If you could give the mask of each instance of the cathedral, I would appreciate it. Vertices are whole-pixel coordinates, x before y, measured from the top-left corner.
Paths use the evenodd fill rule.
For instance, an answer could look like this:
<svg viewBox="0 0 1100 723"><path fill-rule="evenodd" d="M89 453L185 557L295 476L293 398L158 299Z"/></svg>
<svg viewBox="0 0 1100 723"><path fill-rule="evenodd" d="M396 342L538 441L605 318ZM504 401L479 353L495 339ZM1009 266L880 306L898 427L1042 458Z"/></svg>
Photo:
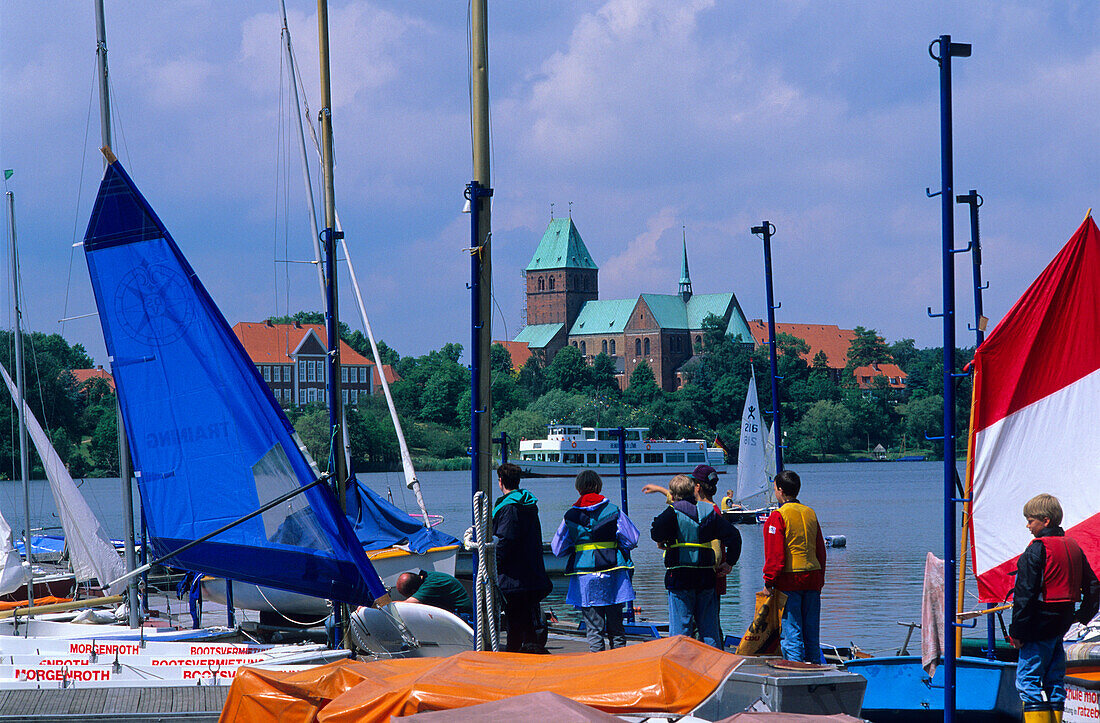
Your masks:
<svg viewBox="0 0 1100 723"><path fill-rule="evenodd" d="M571 218L552 219L526 268L526 326L509 345L515 362L516 352L524 348L548 364L565 345L575 346L590 364L599 353L607 353L615 363L620 387L626 389L633 369L644 359L650 366L660 387L669 392L678 388L684 381L679 369L702 347L702 320L712 313L724 322L726 333L753 344L749 326L734 293L694 294L689 277L686 242L684 246L678 294L643 293L636 298L600 300L598 289L599 271Z"/></svg>

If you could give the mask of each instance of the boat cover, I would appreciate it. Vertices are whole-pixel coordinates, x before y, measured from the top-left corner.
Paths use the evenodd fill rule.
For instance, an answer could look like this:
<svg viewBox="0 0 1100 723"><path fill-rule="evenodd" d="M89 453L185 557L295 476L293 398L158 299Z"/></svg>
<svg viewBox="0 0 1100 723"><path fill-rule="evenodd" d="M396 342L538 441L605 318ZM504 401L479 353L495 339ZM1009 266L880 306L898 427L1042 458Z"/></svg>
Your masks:
<svg viewBox="0 0 1100 723"><path fill-rule="evenodd" d="M173 239L119 163L114 160L105 171L84 241L84 249L127 433L152 546L160 557L259 510L262 506L315 481L318 476L300 448L293 429L262 377ZM330 489L320 484L170 559L174 567L355 604L368 604L386 592Z"/></svg>
<svg viewBox="0 0 1100 723"><path fill-rule="evenodd" d="M969 497L973 500L970 534L971 557L981 602L1003 602L1011 596L1016 561L1032 538L1022 516L1023 503L1037 494L1047 492L1061 499L1066 534L1077 541L1097 571L1100 564L1100 426L1100 231L1090 215L976 351L967 472Z"/></svg>
<svg viewBox="0 0 1100 723"><path fill-rule="evenodd" d="M640 711L687 714L705 700L745 658L719 650L681 635L599 653L541 656L514 653L466 652L446 658L412 658L367 662L343 661L295 673L242 666L235 677L219 720L247 723L266 721L382 722L398 716L433 710L451 710L540 691L557 693L575 701L617 715Z"/></svg>
<svg viewBox="0 0 1100 723"><path fill-rule="evenodd" d="M550 721L557 723L622 723L622 718L579 703L556 693L542 691L511 697L454 710L432 711L391 718L392 723L484 723L488 721L507 721L511 723L546 723Z"/></svg>
<svg viewBox="0 0 1100 723"><path fill-rule="evenodd" d="M421 554L432 548L450 546L460 544L456 538L435 528L426 528L420 521L394 505L356 479L353 483L349 483L347 501L347 515L356 535L366 550L378 550L397 545L407 545L411 552Z"/></svg>

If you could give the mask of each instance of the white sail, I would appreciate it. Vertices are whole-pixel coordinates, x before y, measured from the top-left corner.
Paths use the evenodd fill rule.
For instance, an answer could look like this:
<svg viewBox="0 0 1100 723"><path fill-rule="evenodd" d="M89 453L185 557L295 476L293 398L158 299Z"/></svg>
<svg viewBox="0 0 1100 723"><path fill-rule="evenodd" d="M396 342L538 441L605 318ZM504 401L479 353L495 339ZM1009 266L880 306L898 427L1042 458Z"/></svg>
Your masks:
<svg viewBox="0 0 1100 723"><path fill-rule="evenodd" d="M766 494L769 488L769 478L767 474L767 457L765 427L761 415L754 373L750 378L741 424L740 440L737 463L737 488L735 494L736 501L742 504L749 498Z"/></svg>
<svg viewBox="0 0 1100 723"><path fill-rule="evenodd" d="M19 396L16 386L5 369L0 365L0 371L13 399L23 404L28 432L44 465L64 532L72 569L78 581L96 579L103 585L122 576L125 571L123 560L102 529L98 520L87 504L30 408ZM124 582L107 591L114 595L126 586ZM5 522L0 535L7 526Z"/></svg>
<svg viewBox="0 0 1100 723"><path fill-rule="evenodd" d="M21 556L14 547L13 534L9 523L0 515L0 594L6 594L16 591L26 580L26 569L22 565Z"/></svg>
<svg viewBox="0 0 1100 723"><path fill-rule="evenodd" d="M768 429L765 444L765 468L766 474L769 480L774 479L777 472L776 467L776 459L775 455L776 441L774 430L774 419L772 424Z"/></svg>

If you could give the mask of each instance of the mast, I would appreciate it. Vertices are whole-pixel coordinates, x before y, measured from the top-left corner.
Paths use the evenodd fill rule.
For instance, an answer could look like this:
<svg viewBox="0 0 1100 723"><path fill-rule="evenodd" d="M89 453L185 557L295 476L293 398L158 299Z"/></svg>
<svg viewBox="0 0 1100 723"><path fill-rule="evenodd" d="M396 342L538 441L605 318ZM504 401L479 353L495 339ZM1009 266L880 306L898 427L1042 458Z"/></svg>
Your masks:
<svg viewBox="0 0 1100 723"><path fill-rule="evenodd" d="M25 390L22 327L19 287L14 200L14 192L6 191L8 205L13 296L15 309L15 357L17 388L19 397L17 401L21 476L23 489L23 501L25 525L24 536L24 550L29 569L33 570L30 509L29 502L29 462L24 404ZM28 606L34 607L33 572L27 583Z"/></svg>
<svg viewBox="0 0 1100 723"><path fill-rule="evenodd" d="M131 571L136 568L134 534L132 474L130 451L116 389L116 413L119 453L119 470L121 482L122 502L125 530L124 535L126 570ZM110 121L110 105L104 8L102 0L95 0L98 80L100 103L101 137L102 146L109 149L112 145L112 133ZM136 578L131 578L127 591L129 627L136 628L140 625ZM105 166L109 163L105 158Z"/></svg>
<svg viewBox="0 0 1100 723"><path fill-rule="evenodd" d="M956 513L955 481L957 475L955 457L955 402L954 398L955 308L954 249L952 104L951 85L951 58L971 56L971 45L951 42L951 35L942 35L929 45L929 54L939 64L940 87L941 156L941 200L943 309L939 316L943 319L944 451L944 537L945 579L954 583L956 568L955 535ZM956 646L947 642L944 653L944 722L951 723L956 719ZM953 594L944 594L944 625L950 636L945 636L945 642L955 638L959 627L955 620L956 602ZM940 56L933 54L932 47L938 44Z"/></svg>
<svg viewBox="0 0 1100 723"><path fill-rule="evenodd" d="M322 179L324 210L324 228L321 239L324 247L327 340L328 344L327 379L329 419L331 432L329 470L335 478L337 502L342 512L346 512L346 494L348 475L344 445L343 414L340 380L340 359L336 253L336 240L343 235L336 230L333 161L333 144L327 0L318 0L319 57L321 90L320 124L322 147ZM335 638L338 645L342 639L343 622L346 618L344 605L334 605L335 625Z"/></svg>
<svg viewBox="0 0 1100 723"><path fill-rule="evenodd" d="M771 382L772 414L772 428L770 434L774 434L775 469L777 474L783 470L781 419L781 414L778 387L777 350L774 311L780 306L774 304L773 295L771 253L770 241L776 227L768 221L763 221L762 225L751 228L750 232L763 238L766 291L766 300L768 309L769 351Z"/></svg>
<svg viewBox="0 0 1100 723"><path fill-rule="evenodd" d="M407 488L413 490L426 527L431 525L415 470L389 385L382 370L380 354L366 311L361 291L339 217L337 212L335 216L336 227L360 314L377 365L379 378L398 440L403 469ZM313 245L323 299L327 296L325 292L326 287L316 218L313 211L315 207L309 170L308 155L306 151L301 107L297 85L297 69L285 9L285 2L281 0L283 15L283 31L294 100L303 173L309 210L308 214L313 237ZM313 127L309 125L310 134L319 156L322 148Z"/></svg>
<svg viewBox="0 0 1100 723"><path fill-rule="evenodd" d="M491 468L491 386L490 371L491 307L491 206L489 119L488 87L487 0L471 0L471 125L473 165L473 179L466 190L471 216L471 298L471 486L473 495L481 491L489 503L492 499ZM478 626L477 637L478 649L490 649L488 631Z"/></svg>

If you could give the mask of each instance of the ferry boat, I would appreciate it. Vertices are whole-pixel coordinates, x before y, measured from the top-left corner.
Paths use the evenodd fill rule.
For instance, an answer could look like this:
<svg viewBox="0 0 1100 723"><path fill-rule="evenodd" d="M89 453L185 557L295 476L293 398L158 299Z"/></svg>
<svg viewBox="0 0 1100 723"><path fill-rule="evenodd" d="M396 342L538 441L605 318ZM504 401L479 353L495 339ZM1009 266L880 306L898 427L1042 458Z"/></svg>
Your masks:
<svg viewBox="0 0 1100 723"><path fill-rule="evenodd" d="M570 477L585 469L592 469L603 475L616 475L619 471L617 428L583 427L579 425L553 424L548 426L548 435L545 439L525 440L520 441L519 459L514 460L528 477ZM697 439L666 440L648 438L648 427L625 428L625 445L627 474L632 476L690 474L698 464L708 464L723 474L726 470L724 452L719 447L709 447L705 440Z"/></svg>

